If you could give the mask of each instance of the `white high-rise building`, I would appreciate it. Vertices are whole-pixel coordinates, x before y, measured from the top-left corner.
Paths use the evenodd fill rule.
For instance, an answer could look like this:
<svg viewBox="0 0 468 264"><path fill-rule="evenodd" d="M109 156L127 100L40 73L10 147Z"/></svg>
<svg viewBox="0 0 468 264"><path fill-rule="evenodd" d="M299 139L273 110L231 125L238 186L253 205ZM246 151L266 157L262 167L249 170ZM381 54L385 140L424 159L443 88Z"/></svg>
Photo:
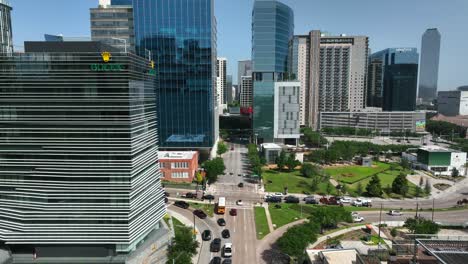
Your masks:
<svg viewBox="0 0 468 264"><path fill-rule="evenodd" d="M223 105L227 103L226 92L227 81L226 80L227 76L226 73L227 59L218 57L217 60L217 89L218 105Z"/></svg>
<svg viewBox="0 0 468 264"><path fill-rule="evenodd" d="M368 36L348 36L344 35L336 36L331 36L323 34L318 30L313 30L307 35L294 37L290 44L290 60L289 64L290 72L296 75L302 86L301 97L301 124L314 128L317 128L319 112L328 111L360 111L365 107L367 76Z"/></svg>

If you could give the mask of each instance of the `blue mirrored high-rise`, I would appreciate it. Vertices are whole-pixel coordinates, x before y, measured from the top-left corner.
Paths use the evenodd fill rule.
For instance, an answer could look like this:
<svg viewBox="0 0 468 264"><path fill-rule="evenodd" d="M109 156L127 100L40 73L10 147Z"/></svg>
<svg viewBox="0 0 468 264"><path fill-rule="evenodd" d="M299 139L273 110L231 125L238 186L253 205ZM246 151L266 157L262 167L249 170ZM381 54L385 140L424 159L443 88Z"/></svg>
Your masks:
<svg viewBox="0 0 468 264"><path fill-rule="evenodd" d="M293 36L294 32L294 18L292 9L283 3L273 0L255 0L252 15L252 52L253 84L254 88L253 97L254 104L253 115L253 125L254 133L259 142L272 142L274 135L273 129L274 125L273 115L274 109L274 81L283 81L287 70L287 60L290 40Z"/></svg>
<svg viewBox="0 0 468 264"><path fill-rule="evenodd" d="M151 56L155 63L155 69L157 74L155 87L157 104L159 140L161 148L208 148L212 147L217 137L217 123L215 116L217 109L215 104L216 64L216 21L214 15L214 0L133 0L136 53L142 56Z"/></svg>
<svg viewBox="0 0 468 264"><path fill-rule="evenodd" d="M432 28L426 30L422 37L421 50L420 70L419 77L419 98L421 98L423 102L429 103L433 101L437 96L438 74L441 36L437 28Z"/></svg>

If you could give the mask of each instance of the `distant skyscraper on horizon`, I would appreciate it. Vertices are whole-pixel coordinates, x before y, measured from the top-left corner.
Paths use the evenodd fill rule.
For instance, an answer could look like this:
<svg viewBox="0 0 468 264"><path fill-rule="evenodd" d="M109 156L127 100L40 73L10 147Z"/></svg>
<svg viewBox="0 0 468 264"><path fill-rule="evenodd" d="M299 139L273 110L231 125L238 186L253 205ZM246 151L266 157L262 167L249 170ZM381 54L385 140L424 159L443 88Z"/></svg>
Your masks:
<svg viewBox="0 0 468 264"><path fill-rule="evenodd" d="M373 107L382 107L384 111L414 111L416 107L417 79L419 55L416 48L389 48L384 50L374 53L369 56L369 81L367 94L368 100L368 106Z"/></svg>
<svg viewBox="0 0 468 264"><path fill-rule="evenodd" d="M420 70L419 75L419 93L418 97L425 103L430 103L437 98L438 78L439 65L440 49L441 35L437 28L430 28L425 31L422 37L421 46Z"/></svg>
<svg viewBox="0 0 468 264"><path fill-rule="evenodd" d="M253 127L254 133L257 143L272 142L281 139L275 138L281 126L276 126L277 118L271 113L278 113L276 106L282 105L281 116L287 116L289 121L295 121L293 126L288 122L287 126L290 132L291 138L295 137L299 128L299 112L293 111L281 104L275 104L277 97L274 93L278 94L276 89L280 89L284 94L287 90L298 94L300 89L292 88L298 86L296 82L294 85L287 85L284 83L289 77L287 70L288 46L294 32L294 19L293 10L288 6L278 1L272 0L255 0L252 15L252 46L253 96ZM283 130L281 140L288 138L284 135ZM281 82L280 87L275 83Z"/></svg>
<svg viewBox="0 0 468 264"><path fill-rule="evenodd" d="M217 85L216 89L217 91L217 95L218 105L225 105L227 102L226 92L227 88L227 60L226 58L218 57L217 60L216 72L217 76Z"/></svg>
<svg viewBox="0 0 468 264"><path fill-rule="evenodd" d="M12 28L11 19L11 12L12 8L8 1L6 0L0 0L0 53L12 54L13 52Z"/></svg>

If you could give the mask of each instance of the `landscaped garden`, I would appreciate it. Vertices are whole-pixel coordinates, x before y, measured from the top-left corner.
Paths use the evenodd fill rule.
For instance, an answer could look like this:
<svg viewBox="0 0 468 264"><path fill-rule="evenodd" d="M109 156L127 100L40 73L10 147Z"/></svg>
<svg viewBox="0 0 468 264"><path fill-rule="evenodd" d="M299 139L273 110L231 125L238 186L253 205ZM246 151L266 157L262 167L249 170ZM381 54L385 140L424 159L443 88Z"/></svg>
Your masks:
<svg viewBox="0 0 468 264"><path fill-rule="evenodd" d="M325 172L326 172L332 177L336 180L344 183L351 184L355 183L359 181L367 178L375 174L389 169L390 165L386 163L378 162L373 162L373 167L366 167L358 165L341 166L325 168Z"/></svg>
<svg viewBox="0 0 468 264"><path fill-rule="evenodd" d="M265 211L265 208L261 207L254 207L255 224L256 228L257 235L257 239L261 239L269 233L269 229Z"/></svg>
<svg viewBox="0 0 468 264"><path fill-rule="evenodd" d="M321 182L316 190L312 187L313 179L311 178L307 178L302 176L300 171L296 170L289 172L281 172L274 170L266 170L262 175L265 186L266 192L283 192L285 187L287 187L289 193L311 193L336 194L336 190L334 186L325 182ZM327 188L328 187L330 192L327 192Z"/></svg>

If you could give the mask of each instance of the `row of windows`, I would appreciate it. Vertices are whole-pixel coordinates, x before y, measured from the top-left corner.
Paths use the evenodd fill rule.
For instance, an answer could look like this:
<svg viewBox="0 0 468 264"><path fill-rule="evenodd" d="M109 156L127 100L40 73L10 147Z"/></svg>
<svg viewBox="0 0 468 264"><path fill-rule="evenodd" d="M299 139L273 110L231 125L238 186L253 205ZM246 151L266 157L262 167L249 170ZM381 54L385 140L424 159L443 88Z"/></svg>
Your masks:
<svg viewBox="0 0 468 264"><path fill-rule="evenodd" d="M174 169L185 168L189 168L188 162L176 162L168 163L170 162L165 162L163 163L162 164L163 168L170 168Z"/></svg>
<svg viewBox="0 0 468 264"><path fill-rule="evenodd" d="M171 175L172 178L189 178L189 176L188 172L172 172Z"/></svg>

